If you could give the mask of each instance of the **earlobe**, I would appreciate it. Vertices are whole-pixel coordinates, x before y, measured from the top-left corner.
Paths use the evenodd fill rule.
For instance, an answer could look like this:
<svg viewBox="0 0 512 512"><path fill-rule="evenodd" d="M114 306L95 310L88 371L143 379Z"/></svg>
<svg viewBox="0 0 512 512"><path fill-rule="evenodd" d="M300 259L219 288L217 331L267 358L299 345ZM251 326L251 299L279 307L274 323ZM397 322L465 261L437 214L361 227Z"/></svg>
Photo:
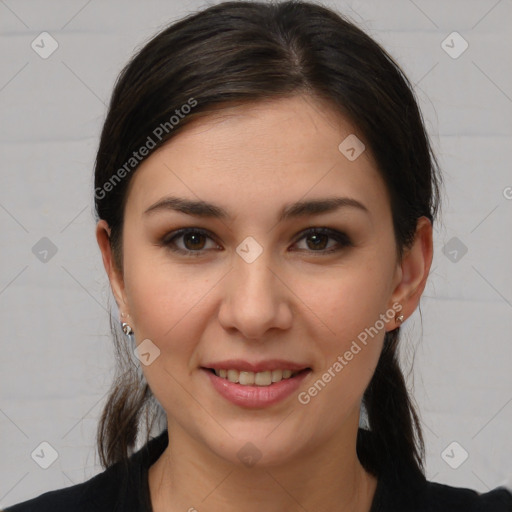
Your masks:
<svg viewBox="0 0 512 512"><path fill-rule="evenodd" d="M403 307L401 312L406 320L414 311L418 304L426 284L432 261L433 254L432 223L427 217L423 216L418 219L415 237L414 241L411 247L405 252L399 270L401 277L393 292L393 301L401 303Z"/></svg>
<svg viewBox="0 0 512 512"><path fill-rule="evenodd" d="M113 256L110 241L110 236L111 232L110 228L105 220L102 219L98 221L96 229L96 239L102 255L103 264L109 280L112 291L120 311L123 309L121 304L125 304L124 293L124 283L119 271L116 267Z"/></svg>

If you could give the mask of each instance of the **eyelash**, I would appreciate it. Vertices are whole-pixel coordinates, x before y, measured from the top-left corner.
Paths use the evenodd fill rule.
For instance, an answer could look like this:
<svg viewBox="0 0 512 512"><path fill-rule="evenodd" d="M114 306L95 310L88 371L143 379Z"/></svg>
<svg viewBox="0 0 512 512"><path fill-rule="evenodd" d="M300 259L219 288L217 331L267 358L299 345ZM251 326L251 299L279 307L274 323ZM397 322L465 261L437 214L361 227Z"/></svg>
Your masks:
<svg viewBox="0 0 512 512"><path fill-rule="evenodd" d="M353 243L345 233L325 227L319 227L317 228L310 228L302 232L300 237L296 239L295 244L310 235L314 235L318 234L325 235L335 240L339 245L338 247L316 251L314 250L305 250L313 254L326 255L337 252L346 247L352 247ZM186 250L178 248L174 245L176 239L180 238L187 234L196 234L203 235L215 241L210 235L208 231L198 228L183 228L169 234L162 238L161 244L172 251L186 256L197 257L203 254L205 250Z"/></svg>

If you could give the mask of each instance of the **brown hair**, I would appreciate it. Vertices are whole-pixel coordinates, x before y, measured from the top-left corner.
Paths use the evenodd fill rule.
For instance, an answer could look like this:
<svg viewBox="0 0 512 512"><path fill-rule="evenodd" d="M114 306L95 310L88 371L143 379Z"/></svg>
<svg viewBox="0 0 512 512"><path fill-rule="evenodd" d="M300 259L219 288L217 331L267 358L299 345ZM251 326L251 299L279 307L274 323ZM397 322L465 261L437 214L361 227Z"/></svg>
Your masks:
<svg viewBox="0 0 512 512"><path fill-rule="evenodd" d="M139 50L121 72L115 85L100 140L95 167L95 205L98 219L106 219L111 229L110 241L117 267L123 273L122 228L128 185L138 164L132 161L134 151L158 139L146 157L196 119L224 106L305 94L320 100L353 122L365 137L389 190L396 243L400 260L413 241L418 218L424 215L433 222L438 210L441 178L410 83L394 60L370 37L343 16L318 4L295 0L280 2L232 1L220 3L188 16L162 30ZM363 466L374 475L400 475L411 471L423 476L424 443L419 419L408 392L398 360L399 328L386 333L384 346L373 377L363 397L371 432L358 431L357 452ZM135 446L140 430L141 415L146 411L146 443L149 438L149 420L165 419L165 412L156 401L141 374L136 372L116 321L112 328L119 358L118 372L98 426L98 450L103 467L126 460Z"/></svg>

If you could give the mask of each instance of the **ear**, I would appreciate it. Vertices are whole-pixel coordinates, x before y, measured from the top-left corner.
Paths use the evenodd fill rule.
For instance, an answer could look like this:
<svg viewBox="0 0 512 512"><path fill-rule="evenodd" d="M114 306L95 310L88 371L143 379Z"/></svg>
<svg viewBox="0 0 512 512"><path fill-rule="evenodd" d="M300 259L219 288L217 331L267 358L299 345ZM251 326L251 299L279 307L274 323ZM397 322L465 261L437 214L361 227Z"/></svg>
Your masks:
<svg viewBox="0 0 512 512"><path fill-rule="evenodd" d="M96 226L96 237L100 250L101 250L103 263L110 282L111 288L120 312L124 312L126 309L126 303L124 289L124 281L120 271L116 266L114 260L110 243L110 236L111 232L110 228L105 220L101 219Z"/></svg>
<svg viewBox="0 0 512 512"><path fill-rule="evenodd" d="M433 247L432 224L428 217L423 216L418 219L414 241L411 247L405 252L401 263L397 268L397 272L395 282L395 286L392 296L392 304L399 303L402 305L402 309L399 313L404 315L404 320L412 314L418 305L422 294L426 284L432 262L433 254ZM396 325L391 328L396 328Z"/></svg>

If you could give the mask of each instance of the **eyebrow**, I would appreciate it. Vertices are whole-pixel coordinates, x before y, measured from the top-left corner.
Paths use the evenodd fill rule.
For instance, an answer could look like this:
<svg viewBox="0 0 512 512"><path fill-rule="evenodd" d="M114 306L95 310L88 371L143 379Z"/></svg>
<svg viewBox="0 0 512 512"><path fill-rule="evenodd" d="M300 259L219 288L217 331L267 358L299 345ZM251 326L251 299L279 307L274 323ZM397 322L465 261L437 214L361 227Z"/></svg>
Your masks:
<svg viewBox="0 0 512 512"><path fill-rule="evenodd" d="M284 205L278 217L279 222L293 218L308 215L316 215L331 212L343 207L349 207L356 208L369 214L368 208L363 204L355 199L347 197L332 197L328 198L309 200L303 200ZM175 211L194 216L223 219L231 219L229 213L221 207L202 200L192 200L170 196L168 196L159 200L144 211L144 215L152 214L161 211Z"/></svg>

